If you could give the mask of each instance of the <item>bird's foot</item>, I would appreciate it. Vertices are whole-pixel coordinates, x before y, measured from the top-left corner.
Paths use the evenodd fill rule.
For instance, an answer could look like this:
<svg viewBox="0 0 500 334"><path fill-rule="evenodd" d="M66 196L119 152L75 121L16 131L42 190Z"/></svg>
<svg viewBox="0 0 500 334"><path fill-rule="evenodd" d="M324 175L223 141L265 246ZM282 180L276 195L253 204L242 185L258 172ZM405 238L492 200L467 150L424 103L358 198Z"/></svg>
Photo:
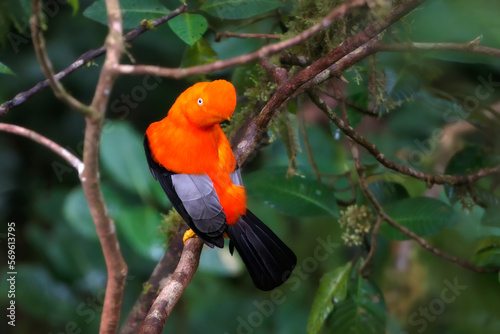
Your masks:
<svg viewBox="0 0 500 334"><path fill-rule="evenodd" d="M192 231L194 230L190 229L188 230L184 233L183 240L184 245L189 238L197 237L197 235Z"/></svg>

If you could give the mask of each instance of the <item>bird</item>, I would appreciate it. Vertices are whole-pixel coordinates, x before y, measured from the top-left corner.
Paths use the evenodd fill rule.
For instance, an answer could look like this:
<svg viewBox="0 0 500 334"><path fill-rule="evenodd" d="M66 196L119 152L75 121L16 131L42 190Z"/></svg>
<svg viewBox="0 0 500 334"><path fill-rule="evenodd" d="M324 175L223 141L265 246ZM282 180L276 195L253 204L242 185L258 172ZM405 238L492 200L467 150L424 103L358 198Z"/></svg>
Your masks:
<svg viewBox="0 0 500 334"><path fill-rule="evenodd" d="M293 251L267 226L247 208L247 195L242 183L241 170L237 163L228 140L219 123L230 119L235 109L237 97L236 90L230 82L221 79L210 82L198 82L181 93L163 119L149 124L144 137L144 146L146 158L151 173L160 184L173 206L190 228L184 235L184 241L191 237L197 237L210 247L224 248L224 239L229 239L229 250L232 256L235 248L245 265L254 284L259 290L268 291L281 285L288 279L296 265L297 259Z"/></svg>

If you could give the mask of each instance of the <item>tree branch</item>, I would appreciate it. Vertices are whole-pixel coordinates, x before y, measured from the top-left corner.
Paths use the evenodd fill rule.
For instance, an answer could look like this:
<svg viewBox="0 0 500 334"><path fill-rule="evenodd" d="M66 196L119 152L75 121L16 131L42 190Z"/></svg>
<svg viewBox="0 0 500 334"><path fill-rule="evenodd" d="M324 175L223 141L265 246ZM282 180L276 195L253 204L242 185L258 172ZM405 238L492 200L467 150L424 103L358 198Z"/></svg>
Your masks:
<svg viewBox="0 0 500 334"><path fill-rule="evenodd" d="M376 47L376 52L425 52L448 51L481 54L496 57L500 57L500 49L479 45L481 38L480 36L472 41L465 43L415 43L417 42L409 43L378 43Z"/></svg>
<svg viewBox="0 0 500 334"><path fill-rule="evenodd" d="M51 140L41 135L34 131L15 125L3 123L0 123L0 131L10 132L11 133L26 137L48 148L57 154L64 159L73 167L78 171L79 176L80 178L84 168L83 162L77 157L67 150Z"/></svg>
<svg viewBox="0 0 500 334"><path fill-rule="evenodd" d="M106 41L106 58L99 77L91 107L95 111L92 116L86 118L83 159L85 166L82 178L82 185L99 238L107 268L107 282L99 333L117 333L121 307L127 272L127 267L121 253L116 233L116 228L113 220L109 217L101 189L99 178L99 149L105 111L110 94L116 76L109 69L117 65L123 50L121 15L118 0L106 0L106 7L108 19L109 32Z"/></svg>
<svg viewBox="0 0 500 334"><path fill-rule="evenodd" d="M221 31L223 32L214 31L215 39L216 43L220 41L222 37L232 37L246 39L274 39L278 40L281 39L281 36L276 34L270 34L248 33L236 33L228 31Z"/></svg>
<svg viewBox="0 0 500 334"><path fill-rule="evenodd" d="M177 302L190 282L196 271L198 266L203 243L199 238L191 238L187 240L177 267L173 274L171 275L153 304L144 322L139 331L140 334L160 334L168 318Z"/></svg>
<svg viewBox="0 0 500 334"><path fill-rule="evenodd" d="M470 174L462 175L430 174L415 170L409 167L395 162L386 158L384 154L380 152L376 146L361 135L337 116L318 96L311 94L310 96L312 100L332 121L344 134L366 149L373 157L383 165L388 168L426 182L428 184L446 184L461 185L473 183L482 178L494 174L500 173L500 166L482 169Z"/></svg>
<svg viewBox="0 0 500 334"><path fill-rule="evenodd" d="M426 240L415 234L415 233L398 223L387 214L368 187L362 171L361 163L359 157L359 152L355 143L351 145L351 150L355 163L356 169L359 179L360 186L365 196L373 205L378 215L403 234L409 237L418 243L423 248L437 256L461 266L472 271L479 273L494 273L500 271L500 267L489 268L476 266L467 261L447 253L429 244Z"/></svg>
<svg viewBox="0 0 500 334"><path fill-rule="evenodd" d="M144 290L135 303L130 313L119 332L121 334L132 334L137 333L148 313L153 303L168 277L173 273L180 259L184 245L182 240L184 232L187 230L186 224L183 223L175 234L170 236L169 237L167 242L168 246L167 250L156 266L147 282L144 285Z"/></svg>
<svg viewBox="0 0 500 334"><path fill-rule="evenodd" d="M37 84L29 90L19 93L11 100L5 102L0 105L0 116L6 115L8 111L27 102L32 97L42 90L50 86L50 81L47 79ZM150 30L152 30L151 27L155 28L167 22L184 11L187 5L183 4L172 12L150 23L141 25L125 34L122 39L126 42L131 42L144 33ZM105 54L106 52L106 47L102 46L101 48L88 51L83 54L73 63L68 67L54 75L55 80L58 81L66 77L78 69L89 63L91 61Z"/></svg>
<svg viewBox="0 0 500 334"><path fill-rule="evenodd" d="M302 92L334 76L339 76L343 71L367 56L374 52L373 47L377 41L376 37L386 28L407 14L426 0L409 0L396 7L384 18L379 21L372 24L357 34L347 39L340 45L312 64L304 69L281 85L265 106L258 117L252 122L249 125L244 133L240 142L236 147L235 152L240 157L239 164L246 159L256 146L262 133L262 129L267 129L272 121L278 116L280 112L288 103L292 99Z"/></svg>
<svg viewBox="0 0 500 334"><path fill-rule="evenodd" d="M56 97L69 106L74 110L79 112L86 116L89 116L93 114L93 110L76 99L72 95L68 94L60 82L54 76L52 65L45 48L45 42L41 28L40 18L41 10L41 0L32 0L31 33L32 38L35 51L42 70L50 85Z"/></svg>
<svg viewBox="0 0 500 334"><path fill-rule="evenodd" d="M318 23L296 36L292 38L278 43L267 45L251 53L225 60L221 60L208 64L184 68L168 68L150 65L120 65L115 68L116 73L138 75L153 74L158 76L171 77L177 79L192 75L206 73L221 70L232 66L244 64L251 62L260 58L272 55L304 41L331 24L334 20L344 16L347 11L352 8L361 6L365 4L366 0L355 0L343 4L337 7ZM426 0L410 0L422 2Z"/></svg>

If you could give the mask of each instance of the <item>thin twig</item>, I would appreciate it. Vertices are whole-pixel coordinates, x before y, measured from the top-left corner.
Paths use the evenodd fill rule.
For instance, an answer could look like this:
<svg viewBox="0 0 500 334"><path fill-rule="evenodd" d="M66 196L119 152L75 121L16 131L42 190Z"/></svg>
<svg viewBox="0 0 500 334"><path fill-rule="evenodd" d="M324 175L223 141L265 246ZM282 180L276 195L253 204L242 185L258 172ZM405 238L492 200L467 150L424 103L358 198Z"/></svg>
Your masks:
<svg viewBox="0 0 500 334"><path fill-rule="evenodd" d="M26 137L48 148L57 154L64 159L73 167L78 171L79 177L83 171L84 167L83 162L77 157L67 150L51 140L41 135L34 131L15 125L3 123L0 123L0 131L10 132L11 133Z"/></svg>
<svg viewBox="0 0 500 334"><path fill-rule="evenodd" d="M299 117L301 117L299 124L304 142L305 149L312 169L315 176L318 181L321 182L321 175L318 168L313 155L306 128L305 121L304 113L302 112L298 112Z"/></svg>
<svg viewBox="0 0 500 334"><path fill-rule="evenodd" d="M287 81L288 77L288 73L287 70L274 64L270 62L268 58L264 57L259 59L259 65L268 72L272 74L277 84L280 85Z"/></svg>
<svg viewBox="0 0 500 334"><path fill-rule="evenodd" d="M383 220L381 215L377 215L377 220L371 232L371 236L370 247L368 254L365 259L363 264L359 267L359 272L362 276L366 278L370 275L370 270L368 269L372 267L372 263L376 249L377 245L377 238L381 224Z"/></svg>
<svg viewBox="0 0 500 334"><path fill-rule="evenodd" d="M309 94L312 100L333 122L344 134L366 149L373 157L383 165L388 168L413 177L420 180L424 181L428 184L446 184L461 185L473 183L480 179L491 175L500 173L500 166L489 168L481 169L473 173L462 175L430 174L415 170L409 167L395 162L386 158L384 154L379 151L377 147L348 125L341 119L315 94Z"/></svg>
<svg viewBox="0 0 500 334"><path fill-rule="evenodd" d="M45 42L41 28L40 18L41 12L41 0L32 0L31 34L35 51L42 70L57 98L64 102L74 110L79 112L86 116L91 116L94 112L93 110L76 99L72 95L68 94L58 79L54 76L52 64L47 54L45 46Z"/></svg>
<svg viewBox="0 0 500 334"><path fill-rule="evenodd" d="M35 86L28 90L18 94L11 100L5 102L0 105L0 116L4 116L10 110L25 103L32 97L42 90L50 86L49 80L48 79L36 84ZM128 43L131 42L144 33L167 22L184 11L187 5L183 4L175 10L164 16L147 24L140 25L123 36L124 41ZM90 62L95 59L105 54L106 50L105 46L100 47L102 48L88 51L83 54L74 62L70 66L54 75L55 80L59 81Z"/></svg>
<svg viewBox="0 0 500 334"><path fill-rule="evenodd" d="M480 38L476 38L475 40L465 43L414 43L416 42L408 43L380 43L376 46L377 52L430 52L445 51L460 52L482 54L494 57L500 57L500 49L496 48L479 45Z"/></svg>
<svg viewBox="0 0 500 334"><path fill-rule="evenodd" d="M215 41L218 42L220 41L222 37L232 37L246 39L274 39L279 40L281 39L281 35L276 34L254 33L236 33L228 31L224 31L218 32L216 30L215 35Z"/></svg>
<svg viewBox="0 0 500 334"><path fill-rule="evenodd" d="M244 64L251 62L259 58L266 57L298 44L306 40L318 32L331 24L335 20L344 16L347 11L352 8L361 6L365 4L365 0L355 0L343 4L337 7L318 23L293 38L277 43L267 45L251 53L225 60L221 60L208 64L184 68L168 68L150 65L120 65L115 68L116 73L137 75L154 74L160 76L176 78L180 78L196 74L206 73L224 69L232 66ZM426 0L411 0L410 3L415 1L422 2Z"/></svg>

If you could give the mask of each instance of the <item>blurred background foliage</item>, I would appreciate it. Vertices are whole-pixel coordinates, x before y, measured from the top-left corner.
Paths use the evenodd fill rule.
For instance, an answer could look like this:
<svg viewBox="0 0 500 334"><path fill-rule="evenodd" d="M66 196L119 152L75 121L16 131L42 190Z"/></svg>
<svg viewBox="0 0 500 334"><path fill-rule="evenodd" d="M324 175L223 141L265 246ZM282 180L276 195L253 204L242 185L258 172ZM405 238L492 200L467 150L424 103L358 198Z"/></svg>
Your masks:
<svg viewBox="0 0 500 334"><path fill-rule="evenodd" d="M249 207L290 245L298 256L298 267L290 280L274 294L256 290L237 257L231 257L226 250L204 250L199 269L166 326L164 333L332 333L500 333L499 275L473 273L426 252L384 223L381 228L372 276L365 280L357 274L364 248L346 246L342 242L353 233L339 228L339 217L347 221L346 212L359 213L366 202L356 185L353 163L342 134L305 98L293 100L268 132L268 142L244 167L243 178L249 193ZM376 111L381 115L374 119L348 107L350 122L391 159L423 171L463 174L499 164L500 68L497 58L468 53L437 52L433 53L381 53L354 66L345 73L347 98L358 106ZM16 296L17 314L16 333L94 333L98 330L107 274L97 237L76 172L57 156L25 138L0 133L0 220L5 234L7 222L16 222ZM120 76L113 90L101 147L101 181L110 215L115 219L122 251L129 268L122 319L126 316L166 247L161 215L171 207L158 184L149 174L142 148L141 138L148 124L162 118L177 96L194 81L226 78L235 84L240 99L232 123L223 125L230 136L264 105L276 87L269 75L254 63L215 73L178 80L146 76ZM145 34L127 46L135 62L173 67L196 65L247 53L273 41L263 39L215 38L215 31L279 34L290 38L318 21L341 1L205 1L188 1L188 12ZM440 248L482 266L500 265L500 215L498 177L487 177L471 187L427 187L424 183L387 170L362 151L370 188L391 217ZM480 36L482 45L500 47L499 3L495 0L430 0L388 30L384 37L387 42L468 42ZM66 67L83 53L101 46L107 32L103 0L45 1L46 46L57 71ZM0 4L0 102L4 102L44 79L34 54L29 33L30 1L3 0ZM64 106L46 89L2 118L2 122L24 126L50 138L78 155L82 152L84 119ZM387 11L388 1L372 1L377 4L371 11L356 10L305 44L293 48L290 52L316 59ZM123 0L124 27L131 30L144 20L159 18L180 5L179 1ZM85 103L90 103L102 62L100 58L62 81L70 92ZM2 271L0 302L6 304L6 269ZM311 167L306 138L318 169ZM346 210L346 202L359 205ZM321 88L328 93L329 83Z"/></svg>

